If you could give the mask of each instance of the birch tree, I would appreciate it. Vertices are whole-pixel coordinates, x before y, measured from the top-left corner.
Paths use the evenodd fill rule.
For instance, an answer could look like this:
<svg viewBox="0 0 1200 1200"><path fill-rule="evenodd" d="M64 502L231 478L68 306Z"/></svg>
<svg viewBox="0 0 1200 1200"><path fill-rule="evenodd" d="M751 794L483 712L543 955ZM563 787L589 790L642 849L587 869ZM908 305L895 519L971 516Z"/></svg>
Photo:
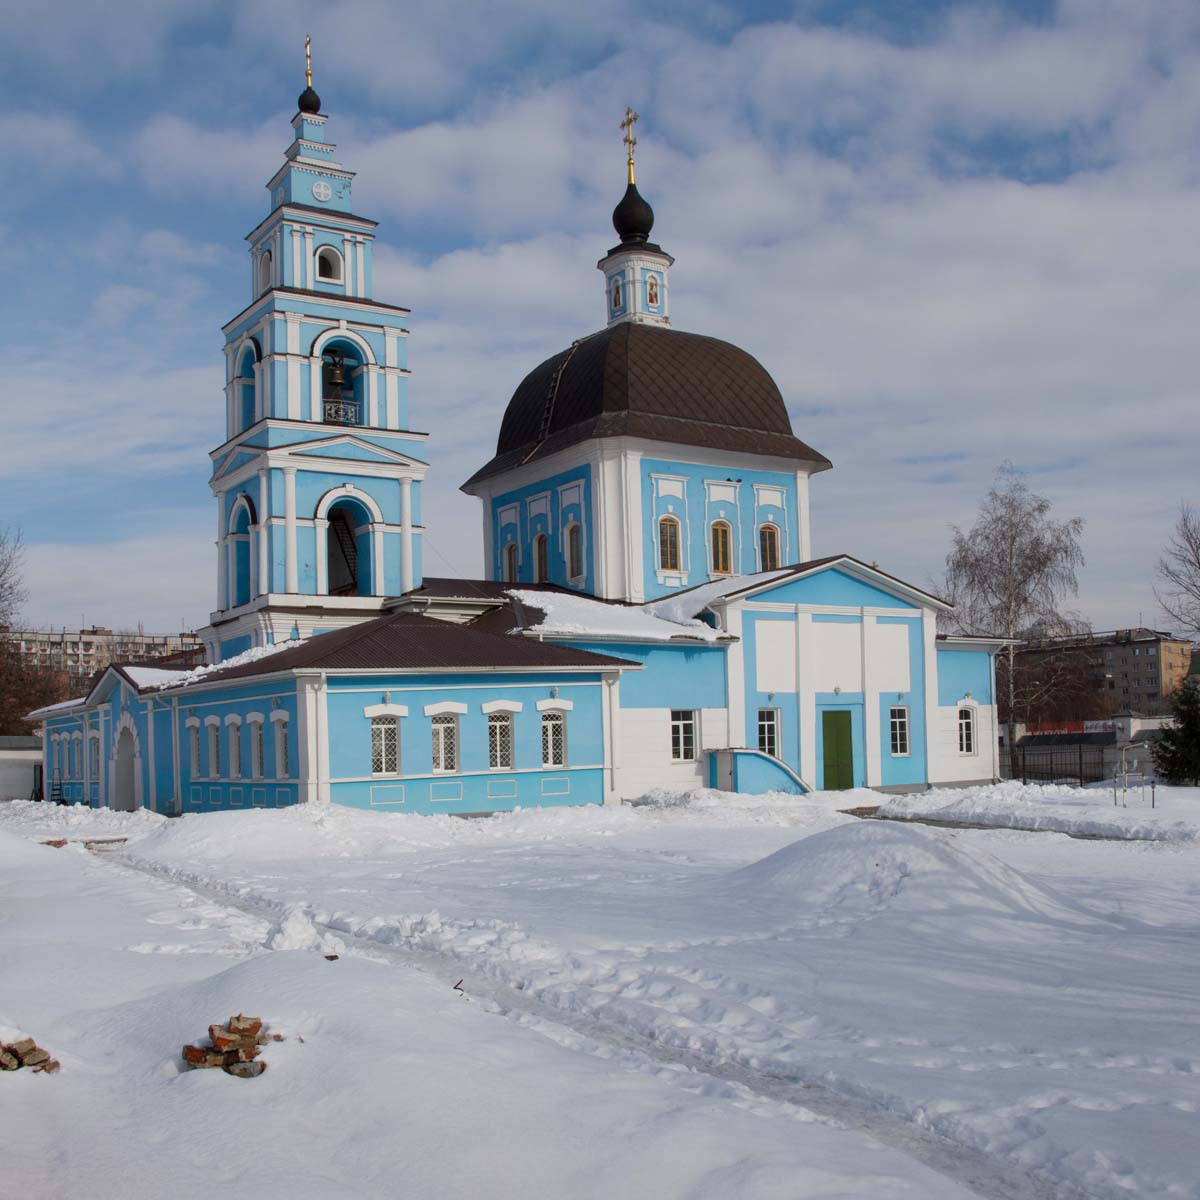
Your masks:
<svg viewBox="0 0 1200 1200"><path fill-rule="evenodd" d="M1176 524L1157 567L1157 581L1155 595L1162 609L1179 630L1195 634L1200 632L1200 512L1182 503Z"/></svg>
<svg viewBox="0 0 1200 1200"><path fill-rule="evenodd" d="M1009 461L998 467L993 484L981 503L976 521L968 531L953 526L952 548L946 559L945 591L956 608L950 622L959 633L1019 639L1034 634L1080 632L1080 619L1064 610L1064 601L1078 592L1076 570L1085 562L1080 543L1084 522L1078 516L1060 522L1051 516L1051 501L1029 490L1023 474ZM1010 643L998 661L997 682L1009 726L1009 746L1017 711L1024 707L1019 696L1017 646Z"/></svg>

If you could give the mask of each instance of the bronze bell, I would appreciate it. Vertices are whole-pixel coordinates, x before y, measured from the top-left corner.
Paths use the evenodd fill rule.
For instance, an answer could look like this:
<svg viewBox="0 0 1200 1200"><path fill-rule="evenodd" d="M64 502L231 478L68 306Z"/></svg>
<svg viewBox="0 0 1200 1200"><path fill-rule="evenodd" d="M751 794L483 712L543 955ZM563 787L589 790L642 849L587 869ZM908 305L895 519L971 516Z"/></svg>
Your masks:
<svg viewBox="0 0 1200 1200"><path fill-rule="evenodd" d="M325 393L330 398L342 398L345 388L345 361L343 353L339 350L332 350L326 358L325 371Z"/></svg>

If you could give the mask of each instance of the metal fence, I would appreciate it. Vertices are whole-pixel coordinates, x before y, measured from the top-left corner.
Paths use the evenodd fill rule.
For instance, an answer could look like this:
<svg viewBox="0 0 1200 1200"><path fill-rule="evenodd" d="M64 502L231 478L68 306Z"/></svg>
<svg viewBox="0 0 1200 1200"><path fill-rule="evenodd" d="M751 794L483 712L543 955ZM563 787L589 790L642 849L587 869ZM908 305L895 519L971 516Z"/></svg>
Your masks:
<svg viewBox="0 0 1200 1200"><path fill-rule="evenodd" d="M1080 745L1030 748L1017 747L1012 752L1000 751L1000 771L1002 778L1019 780L1024 782L1075 784L1080 785L1101 781L1111 776L1111 770L1106 770L1105 748Z"/></svg>

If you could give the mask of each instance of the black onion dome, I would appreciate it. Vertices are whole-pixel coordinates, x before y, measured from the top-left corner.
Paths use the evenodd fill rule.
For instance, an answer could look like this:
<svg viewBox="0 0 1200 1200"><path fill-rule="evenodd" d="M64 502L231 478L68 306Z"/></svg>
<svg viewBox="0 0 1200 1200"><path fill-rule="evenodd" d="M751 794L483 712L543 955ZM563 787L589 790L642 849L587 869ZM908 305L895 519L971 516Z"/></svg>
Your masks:
<svg viewBox="0 0 1200 1200"><path fill-rule="evenodd" d="M654 223L654 214L650 205L640 194L635 184L630 182L623 197L614 210L612 218L613 224L622 244L647 242Z"/></svg>
<svg viewBox="0 0 1200 1200"><path fill-rule="evenodd" d="M511 398L502 421L495 455L465 486L588 439L621 436L631 436L684 445L807 461L824 470L830 461L794 436L782 394L764 367L748 352L718 339L638 322L620 322L585 338L539 365L525 377Z"/></svg>
<svg viewBox="0 0 1200 1200"><path fill-rule="evenodd" d="M300 95L298 99L298 110L303 113L316 114L320 112L321 103L320 98L310 84Z"/></svg>

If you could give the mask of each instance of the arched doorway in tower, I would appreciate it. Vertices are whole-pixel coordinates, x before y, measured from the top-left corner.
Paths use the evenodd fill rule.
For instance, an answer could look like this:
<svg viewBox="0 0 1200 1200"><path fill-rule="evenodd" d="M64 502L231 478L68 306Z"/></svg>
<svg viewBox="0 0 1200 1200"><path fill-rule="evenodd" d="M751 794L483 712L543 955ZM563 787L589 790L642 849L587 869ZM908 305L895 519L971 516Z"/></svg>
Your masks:
<svg viewBox="0 0 1200 1200"><path fill-rule="evenodd" d="M118 736L116 748L113 793L109 804L112 809L120 811L134 811L137 806L135 779L135 768L136 746L134 734L129 728L123 728Z"/></svg>
<svg viewBox="0 0 1200 1200"><path fill-rule="evenodd" d="M370 596L374 594L374 568L372 548L371 514L363 505L351 499L340 499L328 510L327 518L329 523L327 533L327 590L329 595L353 595Z"/></svg>

